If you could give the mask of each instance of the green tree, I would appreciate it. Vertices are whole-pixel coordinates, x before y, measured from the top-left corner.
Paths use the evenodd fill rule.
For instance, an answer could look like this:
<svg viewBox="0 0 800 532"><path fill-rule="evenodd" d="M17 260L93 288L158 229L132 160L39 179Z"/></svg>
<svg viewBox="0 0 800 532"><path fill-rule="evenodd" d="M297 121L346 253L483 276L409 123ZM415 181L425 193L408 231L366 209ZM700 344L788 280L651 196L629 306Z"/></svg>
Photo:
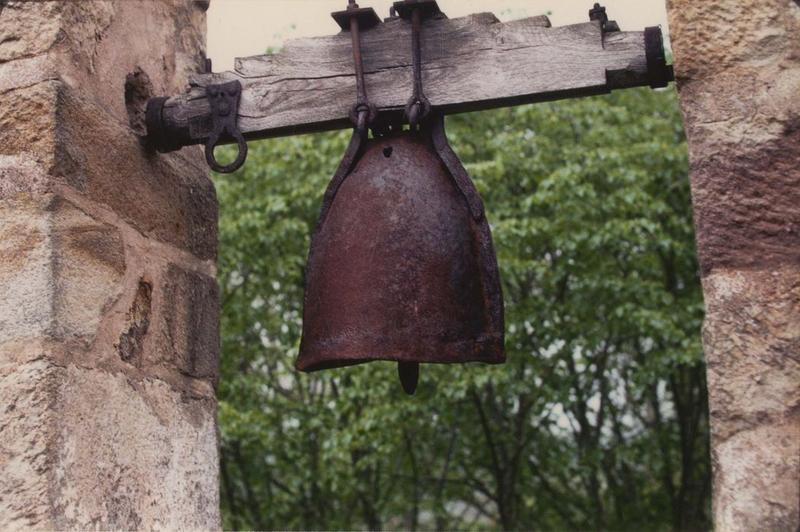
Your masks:
<svg viewBox="0 0 800 532"><path fill-rule="evenodd" d="M418 395L406 398L399 386L393 364L376 363L306 375L292 370L300 339L305 259L323 191L345 148L348 132L286 138L253 144L246 168L234 175L215 177L221 206L220 280L223 294L222 375L219 390L222 439L222 495L225 527L271 529L707 529L709 525L709 468L706 390L700 338L703 311L693 238L685 140L674 92L637 89L586 99L531 105L448 118L449 137L485 200L498 255L506 306L506 365L490 367L475 365L423 366Z"/></svg>

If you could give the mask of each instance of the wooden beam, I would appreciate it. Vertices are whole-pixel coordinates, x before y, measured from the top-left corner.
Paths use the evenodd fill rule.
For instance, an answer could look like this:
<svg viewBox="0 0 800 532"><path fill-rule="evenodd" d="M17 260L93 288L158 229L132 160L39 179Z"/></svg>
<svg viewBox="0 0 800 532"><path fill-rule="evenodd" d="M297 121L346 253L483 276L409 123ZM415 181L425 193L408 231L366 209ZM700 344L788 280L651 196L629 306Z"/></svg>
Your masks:
<svg viewBox="0 0 800 532"><path fill-rule="evenodd" d="M649 85L644 32L603 32L598 21L553 28L547 18L542 16L502 23L490 12L455 19L437 18L424 21L422 35L423 76L425 92L433 105L449 114L532 102L605 93L612 89ZM238 125L247 139L260 138L352 127L347 116L355 101L355 81L350 34L342 31L336 35L292 40L276 53L237 59L234 72L196 75L187 93L166 100L161 113L162 121L183 144L200 143L207 135L209 106L204 94L206 85L238 79L243 86ZM410 23L397 17L362 33L362 50L369 99L383 112L401 112L412 93Z"/></svg>

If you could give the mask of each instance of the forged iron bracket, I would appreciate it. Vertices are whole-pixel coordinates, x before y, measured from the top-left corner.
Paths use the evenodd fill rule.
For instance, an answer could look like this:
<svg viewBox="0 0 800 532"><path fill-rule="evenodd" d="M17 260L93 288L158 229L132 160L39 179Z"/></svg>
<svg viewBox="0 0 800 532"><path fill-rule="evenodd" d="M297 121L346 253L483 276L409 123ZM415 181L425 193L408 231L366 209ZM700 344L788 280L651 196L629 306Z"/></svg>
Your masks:
<svg viewBox="0 0 800 532"><path fill-rule="evenodd" d="M422 21L429 18L447 18L441 10L436 0L400 0L393 3L390 13L412 23L412 61L414 76L414 87L413 94L406 105L404 113L412 129L417 129L421 123L431 112L431 103L424 94L422 80L421 29Z"/></svg>
<svg viewBox="0 0 800 532"><path fill-rule="evenodd" d="M391 10L403 19L410 20L414 10L419 9L422 20L435 16L444 16L436 0L403 0L394 2Z"/></svg>
<svg viewBox="0 0 800 532"><path fill-rule="evenodd" d="M187 145L204 143L206 162L212 170L222 173L230 173L236 171L244 164L248 151L248 146L237 124L238 111L242 90L241 83L237 80L224 83L208 85L205 90L210 110L208 114L193 118L190 122L188 130L171 127L164 119L163 112L167 97L156 97L148 100L145 114L148 143L158 151L164 153L178 150ZM221 144L230 141L237 143L238 152L234 161L227 165L219 164L214 154L214 149Z"/></svg>
<svg viewBox="0 0 800 532"><path fill-rule="evenodd" d="M662 32L659 26L645 28L644 33L647 70L651 88L662 88L667 86L670 81L674 81L674 74L673 65L666 65L666 57L664 48Z"/></svg>
<svg viewBox="0 0 800 532"><path fill-rule="evenodd" d="M381 23L381 20L376 13L373 8L361 8L356 4L352 4L345 10L339 11L331 13L331 16L343 31L351 31L351 18L355 17L358 22L359 30L367 30Z"/></svg>
<svg viewBox="0 0 800 532"><path fill-rule="evenodd" d="M589 12L589 21L600 21L603 33L607 33L611 32L620 31L620 28L616 21L609 20L605 7L600 5L599 3L595 3L593 7Z"/></svg>
<svg viewBox="0 0 800 532"><path fill-rule="evenodd" d="M471 215L476 222L480 221L485 214L483 201L460 160L450 145L445 132L444 117L443 113L435 113L430 119L431 134L433 141L434 147L440 159L444 163L452 177L456 186L463 196L468 206Z"/></svg>
<svg viewBox="0 0 800 532"><path fill-rule="evenodd" d="M164 153L179 150L184 146L192 144L191 139L181 131L174 131L166 125L163 116L164 105L170 97L155 97L149 99L146 106L145 119L147 134L147 140L148 144L159 152Z"/></svg>
<svg viewBox="0 0 800 532"><path fill-rule="evenodd" d="M241 167L245 161L248 150L247 144L237 126L238 111L242 87L238 80L228 82L214 85L209 85L206 89L207 96L211 110L211 117L212 129L205 146L205 155L208 165L215 171L223 173L232 173ZM215 159L214 150L221 140L229 138L235 140L238 150L236 159L228 165L222 165Z"/></svg>
<svg viewBox="0 0 800 532"><path fill-rule="evenodd" d="M351 36L352 49L355 71L357 95L356 104L351 108L350 119L359 134L364 135L368 134L368 127L377 119L377 107L369 102L364 76L361 42L361 31L370 29L382 22L373 8L362 8L353 0L349 0L347 9L330 14L344 32L349 32Z"/></svg>

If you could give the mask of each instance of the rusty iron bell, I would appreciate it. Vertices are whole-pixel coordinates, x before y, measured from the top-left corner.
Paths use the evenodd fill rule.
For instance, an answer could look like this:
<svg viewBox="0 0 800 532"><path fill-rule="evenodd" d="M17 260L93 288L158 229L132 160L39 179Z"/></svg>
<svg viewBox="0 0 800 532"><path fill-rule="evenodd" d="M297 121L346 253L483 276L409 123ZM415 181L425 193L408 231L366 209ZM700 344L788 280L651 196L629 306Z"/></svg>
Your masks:
<svg viewBox="0 0 800 532"><path fill-rule="evenodd" d="M411 395L417 387L420 363L504 362L503 302L496 258L481 198L446 138L443 114L433 111L421 88L420 28L425 4L429 13L439 12L433 0L396 2L394 6L412 22L415 91L405 111L410 129L386 125L369 138L368 124L375 124L376 111L367 98L361 61L359 25L376 24L374 13L354 4L333 16L352 35L358 94L351 118L355 126L352 140L325 194L318 224L313 236L307 265L302 338L296 368L307 372L381 360L397 362L402 387Z"/></svg>
<svg viewBox="0 0 800 532"><path fill-rule="evenodd" d="M313 236L307 269L302 341L296 367L304 372L381 360L398 361L403 388L410 393L415 389L419 363L504 362L503 305L496 259L482 201L454 152L448 147L441 114L417 131L405 131L366 141L351 162L345 157L345 171L331 182L325 196L318 226Z"/></svg>

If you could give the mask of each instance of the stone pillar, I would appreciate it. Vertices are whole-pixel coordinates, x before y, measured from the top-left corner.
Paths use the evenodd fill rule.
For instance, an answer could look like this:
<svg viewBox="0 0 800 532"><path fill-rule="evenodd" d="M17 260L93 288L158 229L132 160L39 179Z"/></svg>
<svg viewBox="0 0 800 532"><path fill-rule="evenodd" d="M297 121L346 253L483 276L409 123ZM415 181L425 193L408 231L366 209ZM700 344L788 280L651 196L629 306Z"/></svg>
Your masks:
<svg viewBox="0 0 800 532"><path fill-rule="evenodd" d="M215 279L217 206L214 192L198 147L162 156L141 143L143 102L150 96L176 94L184 89L189 75L203 67L206 3L186 0L36 1L0 0L0 529L214 529L219 527L215 384L218 364L218 290Z"/></svg>
<svg viewBox="0 0 800 532"><path fill-rule="evenodd" d="M688 137L697 243L707 312L703 340L708 367L713 475L713 505L716 530L797 530L800 523L800 3L796 0L672 0L667 3L679 93Z"/></svg>

